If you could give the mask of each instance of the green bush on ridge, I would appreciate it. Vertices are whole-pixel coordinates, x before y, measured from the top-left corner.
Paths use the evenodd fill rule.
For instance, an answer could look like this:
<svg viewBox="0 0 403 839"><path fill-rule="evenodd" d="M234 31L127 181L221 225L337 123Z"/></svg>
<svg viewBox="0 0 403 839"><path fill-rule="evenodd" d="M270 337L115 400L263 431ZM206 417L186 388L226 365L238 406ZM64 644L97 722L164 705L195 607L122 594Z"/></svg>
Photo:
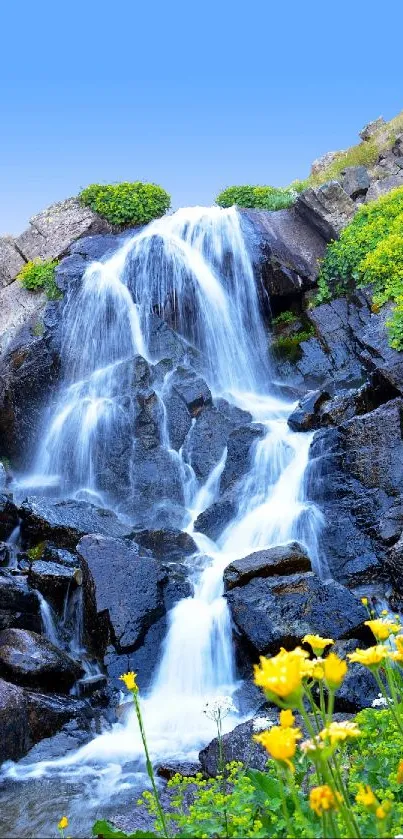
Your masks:
<svg viewBox="0 0 403 839"><path fill-rule="evenodd" d="M53 300L60 298L62 295L56 284L55 277L55 269L58 264L58 260L46 260L36 259L26 263L22 268L17 276L23 287L31 291L36 291L43 290L46 292L48 299Z"/></svg>
<svg viewBox="0 0 403 839"><path fill-rule="evenodd" d="M267 210L278 210L288 208L294 203L296 196L296 192L291 188L286 189L269 186L249 186L245 185L228 187L219 194L216 199L216 204L224 208L228 208L235 205L240 207Z"/></svg>
<svg viewBox="0 0 403 839"><path fill-rule="evenodd" d="M98 184L93 184L82 190L79 195L80 202L89 207L112 224L121 227L143 225L165 214L170 206L171 199L169 194L160 186L150 183L143 183L138 181L104 185Z"/></svg>

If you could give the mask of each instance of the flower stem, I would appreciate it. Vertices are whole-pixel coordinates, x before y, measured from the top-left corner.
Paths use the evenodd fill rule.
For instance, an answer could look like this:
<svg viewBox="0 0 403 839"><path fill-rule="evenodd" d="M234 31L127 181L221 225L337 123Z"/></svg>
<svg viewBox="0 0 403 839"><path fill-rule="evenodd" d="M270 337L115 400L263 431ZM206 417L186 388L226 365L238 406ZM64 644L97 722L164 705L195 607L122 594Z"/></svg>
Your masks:
<svg viewBox="0 0 403 839"><path fill-rule="evenodd" d="M136 692L132 692L138 722L145 755L147 772L151 783L157 808L163 831L163 834L166 839L169 839L169 834L164 813L161 804L154 773L153 767L150 759L146 737L142 717L139 701Z"/></svg>

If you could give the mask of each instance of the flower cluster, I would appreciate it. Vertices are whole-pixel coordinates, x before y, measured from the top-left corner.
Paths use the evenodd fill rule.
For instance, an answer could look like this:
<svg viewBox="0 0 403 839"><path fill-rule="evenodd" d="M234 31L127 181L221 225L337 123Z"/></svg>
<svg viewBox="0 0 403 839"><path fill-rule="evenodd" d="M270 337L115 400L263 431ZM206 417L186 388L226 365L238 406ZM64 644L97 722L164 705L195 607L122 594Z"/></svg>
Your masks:
<svg viewBox="0 0 403 839"><path fill-rule="evenodd" d="M207 702L204 707L203 712L207 717L216 722L221 719L225 718L229 713L237 713L237 709L234 704L230 696L220 696L212 700Z"/></svg>

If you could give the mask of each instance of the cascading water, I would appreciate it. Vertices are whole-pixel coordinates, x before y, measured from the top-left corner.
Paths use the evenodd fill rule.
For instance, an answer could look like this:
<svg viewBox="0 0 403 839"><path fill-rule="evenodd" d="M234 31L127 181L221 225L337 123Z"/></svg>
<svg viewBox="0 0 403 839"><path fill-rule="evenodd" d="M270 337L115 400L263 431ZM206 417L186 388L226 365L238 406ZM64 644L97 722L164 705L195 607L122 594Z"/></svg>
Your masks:
<svg viewBox="0 0 403 839"><path fill-rule="evenodd" d="M152 322L157 312L200 354L202 373L215 398L222 397L251 414L253 421L264 427L264 436L255 444L250 469L239 489L238 511L216 544L193 529L198 514L216 499L227 453L225 449L204 486L199 485L192 467L191 454L171 449L164 400L170 377L166 377L158 391L160 410L160 445L168 454L183 489L183 525L193 536L201 554L193 559L194 596L180 601L171 612L162 658L149 694L142 703L152 757L192 755L214 735L214 725L201 713L205 702L221 694L233 694L236 684L229 612L223 594L223 569L232 559L295 539L306 545L319 573L326 577L326 569L319 567L317 540L321 524L320 511L305 498L304 479L312 435L292 433L286 422L293 406L279 398L272 386L267 341L251 262L244 240L237 210L194 208L160 219L126 241L115 255L103 262L94 263L86 270L81 289L68 298L64 315L65 335L63 346L64 383L37 456L31 485L58 487L58 493L96 499L119 510L120 499L105 490L100 477L108 465L109 450L126 420L119 395L127 390L128 360L138 353L153 365L160 361L152 341ZM134 714L129 714L125 722L102 734L75 754L33 767L15 766L8 770L10 776L24 778L49 772L80 771L80 767L122 765L142 753ZM129 457L131 474L136 472L135 439Z"/></svg>

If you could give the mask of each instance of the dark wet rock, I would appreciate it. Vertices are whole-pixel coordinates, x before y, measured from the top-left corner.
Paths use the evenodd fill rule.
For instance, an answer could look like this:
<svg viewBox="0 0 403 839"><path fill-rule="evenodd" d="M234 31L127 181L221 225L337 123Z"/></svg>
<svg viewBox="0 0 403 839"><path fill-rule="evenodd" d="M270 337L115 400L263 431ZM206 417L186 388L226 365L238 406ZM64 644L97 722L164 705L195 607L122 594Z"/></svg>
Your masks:
<svg viewBox="0 0 403 839"><path fill-rule="evenodd" d="M135 528L171 528L181 527L184 521L185 515L181 465L176 455L160 445L148 451L142 446L141 442L136 442L133 451L133 469L131 478L130 495L127 501L121 505L121 510L135 520Z"/></svg>
<svg viewBox="0 0 403 839"><path fill-rule="evenodd" d="M54 693L50 695L32 691L25 690L28 722L31 742L35 743L45 738L51 737L63 726L71 721L74 728L80 726L80 730L84 730L88 732L93 711L87 701ZM57 756L64 753L60 751Z"/></svg>
<svg viewBox="0 0 403 839"><path fill-rule="evenodd" d="M337 238L341 231L352 219L356 211L354 203L338 181L330 181L316 188L309 188L299 195L295 207L298 214L311 226L321 234L326 241Z"/></svg>
<svg viewBox="0 0 403 839"><path fill-rule="evenodd" d="M192 466L199 480L205 481L222 456L230 434L237 427L250 424L251 417L249 413L236 408L233 411L223 399L217 406L205 407L198 416L195 423L187 437L184 448L184 454Z"/></svg>
<svg viewBox="0 0 403 839"><path fill-rule="evenodd" d="M1 461L0 462L0 492L3 492L5 488L7 481L7 472L5 467Z"/></svg>
<svg viewBox="0 0 403 839"><path fill-rule="evenodd" d="M288 647L300 643L301 638L308 633L320 633L325 637L337 639L348 637L361 628L367 614L360 602L346 588L332 581L323 582L313 573L309 572L302 574L295 574L285 577L253 578L246 585L234 588L226 594L233 619L240 633L258 653L276 652L283 646Z"/></svg>
<svg viewBox="0 0 403 839"><path fill-rule="evenodd" d="M351 663L343 682L336 695L335 704L336 711L356 712L365 708L371 707L373 700L378 697L379 689L371 672L366 668L356 663ZM364 646L361 640L351 639L346 641L338 641L332 649L339 657L346 658L347 654L353 652L357 647L360 648Z"/></svg>
<svg viewBox="0 0 403 839"><path fill-rule="evenodd" d="M91 236L86 236L74 242L69 248L69 254L77 254L89 262L96 261L112 254L121 245L123 237L113 234L99 234ZM62 265L65 261L63 259Z"/></svg>
<svg viewBox="0 0 403 839"><path fill-rule="evenodd" d="M368 172L365 166L361 165L348 167L344 171L342 182L342 186L344 190L353 200L366 194L370 186L370 180Z"/></svg>
<svg viewBox="0 0 403 839"><path fill-rule="evenodd" d="M364 376L364 368L357 355L356 329L361 329L368 320L370 316L369 306L364 298L360 298L360 306L355 306L344 298L339 298L329 303L320 305L309 310L307 316L314 327L331 367L330 371L323 370L322 381L326 384L329 379L334 388L335 381L346 387L362 383ZM303 375L311 375L309 360L303 357L297 366ZM319 372L315 369L315 375Z"/></svg>
<svg viewBox="0 0 403 839"><path fill-rule="evenodd" d="M0 763L9 759L16 760L29 749L30 742L25 695L22 688L11 684L0 678Z"/></svg>
<svg viewBox="0 0 403 839"><path fill-rule="evenodd" d="M167 620L165 615L151 625L145 633L138 648L134 651L129 653L118 653L113 646L109 647L104 659L104 663L108 676L108 683L116 690L121 691L122 683L118 680L123 673L133 671L137 673L137 683L141 692L147 691L150 686L157 667L161 660L162 647L167 631Z"/></svg>
<svg viewBox="0 0 403 839"><path fill-rule="evenodd" d="M250 677L251 667L248 659L246 670L247 670L247 677L234 692L232 696L232 700L240 715L263 713L267 710L268 704L262 691L259 687L254 684Z"/></svg>
<svg viewBox="0 0 403 839"><path fill-rule="evenodd" d="M13 504L12 496L2 492L0 495L0 539L7 540L13 531L19 524L19 516L18 509L14 503Z"/></svg>
<svg viewBox="0 0 403 839"><path fill-rule="evenodd" d="M232 731L224 735L222 739L225 762L239 761L251 768L257 769L263 771L266 767L268 759L268 755L266 751L260 744L253 740L254 729L253 728L253 720L249 720L235 727ZM214 738L209 745L204 748L199 754L199 759L203 770L208 776L213 777L218 774L220 767L218 739ZM273 723L277 721L278 712L272 712L270 718Z"/></svg>
<svg viewBox="0 0 403 839"><path fill-rule="evenodd" d="M78 680L75 687L77 694L81 698L91 696L96 693L104 692L108 683L107 676L102 673L95 673L94 675L86 676Z"/></svg>
<svg viewBox="0 0 403 839"><path fill-rule="evenodd" d="M394 545L387 551L385 559L385 564L390 574L395 585L399 592L403 592L403 533Z"/></svg>
<svg viewBox="0 0 403 839"><path fill-rule="evenodd" d="M224 569L224 583L227 591L237 586L242 586L255 577L261 578L294 574L311 570L311 562L307 553L300 544L295 542L289 544L258 551L253 553L242 559L235 560Z"/></svg>
<svg viewBox="0 0 403 839"><path fill-rule="evenodd" d="M379 522L376 528L376 534L381 541L388 546L393 545L400 537L403 531L403 500L402 503L398 503L389 508Z"/></svg>
<svg viewBox="0 0 403 839"><path fill-rule="evenodd" d="M188 533L179 530L168 529L164 530L149 530L133 531L130 536L137 544L144 548L151 550L155 557L165 560L174 561L182 559L184 556L188 556L197 551L197 547L193 539Z"/></svg>
<svg viewBox="0 0 403 839"><path fill-rule="evenodd" d="M249 424L236 429L229 435L227 443L227 456L224 469L220 481L220 488L222 492L235 485L248 472L251 465L253 454L253 448L259 440L264 437L265 431L263 426L256 424Z"/></svg>
<svg viewBox="0 0 403 839"><path fill-rule="evenodd" d="M200 762L182 761L165 761L162 763L156 765L156 774L160 777L166 780L170 780L178 773L185 777L193 777L202 772L202 767Z"/></svg>
<svg viewBox="0 0 403 839"><path fill-rule="evenodd" d="M77 555L63 548L59 548L51 542L46 542L44 545L42 556L43 561L56 564L61 565L68 569L73 570L77 568L78 564L78 560Z"/></svg>
<svg viewBox="0 0 403 839"><path fill-rule="evenodd" d="M151 556L141 554L139 547L133 543L129 546L125 543L106 536L85 536L80 542L77 549L82 562L84 581L86 631L90 638L93 648L103 652L110 642L119 652L133 650L141 644L147 631L151 625L164 615L163 584L166 580L166 575L158 561Z"/></svg>
<svg viewBox="0 0 403 839"><path fill-rule="evenodd" d="M320 416L319 411L322 404L328 397L328 393L317 390L308 392L299 403L296 409L293 411L288 420L289 426L295 431L303 431L312 430L319 427L320 423Z"/></svg>
<svg viewBox="0 0 403 839"><path fill-rule="evenodd" d="M32 631L21 629L6 629L0 632L0 672L4 678L25 686L40 688L53 692L69 690L81 673L81 667L64 652L56 647L44 637Z"/></svg>
<svg viewBox="0 0 403 839"><path fill-rule="evenodd" d="M4 542L0 542L0 567L8 565L10 561L12 554L11 546Z"/></svg>
<svg viewBox="0 0 403 839"><path fill-rule="evenodd" d="M254 248L254 260L260 271L264 288L270 297L288 295L303 288L310 287L317 277L319 260L323 257L326 243L323 237L292 208L275 212L240 209L243 229Z"/></svg>
<svg viewBox="0 0 403 839"><path fill-rule="evenodd" d="M77 707L74 703L78 704L76 700L67 700L70 707L69 711L60 714L60 723L57 714L55 718L55 725L50 729L50 733L45 735L43 740L36 738L38 741L27 753L20 762L22 765L27 764L38 763L45 760L57 759L62 755L64 756L74 751L92 739L93 735L87 720L82 721L81 717L75 720L74 716L78 711ZM60 697L43 697L46 699L63 699ZM66 697L62 698L66 701Z"/></svg>
<svg viewBox="0 0 403 839"><path fill-rule="evenodd" d="M55 282L60 291L64 293L70 289L71 292L73 286L78 286L81 282L84 273L87 267L87 263L80 255L76 254L65 258L61 262L56 268L55 273Z"/></svg>
<svg viewBox="0 0 403 839"><path fill-rule="evenodd" d="M356 478L367 488L381 489L392 496L403 491L403 474L400 466L403 456L402 424L403 420L403 400L399 398L392 401L365 415L352 418L341 427L345 438L345 448L346 454L345 465L349 473Z"/></svg>
<svg viewBox="0 0 403 839"><path fill-rule="evenodd" d="M32 562L28 575L28 579L31 586L35 589L39 590L46 599L51 602L54 607L61 609L64 603L68 589L71 590L82 582L82 574L80 569L78 560L76 560L76 568L72 568L52 561L45 561L40 559Z"/></svg>
<svg viewBox="0 0 403 839"><path fill-rule="evenodd" d="M195 522L195 530L208 536L214 541L218 539L237 512L239 504L239 498L234 490L230 489L216 502L209 507L198 516Z"/></svg>
<svg viewBox="0 0 403 839"><path fill-rule="evenodd" d="M202 377L193 371L180 366L176 369L170 382L171 387L183 402L187 409L190 416L194 417L198 415L203 406L212 404L211 391Z"/></svg>
<svg viewBox="0 0 403 839"><path fill-rule="evenodd" d="M29 588L26 578L13 575L8 570L2 570L0 573L0 630L11 628L25 629L40 632L41 628L41 623L39 605L39 601L36 593Z"/></svg>
<svg viewBox="0 0 403 839"><path fill-rule="evenodd" d="M148 345L150 356L157 362L163 359L169 359L171 368L177 364L188 365L197 371L198 367L197 362L200 354L195 350L176 332L163 320L155 314L149 316L148 323L149 334L148 339Z"/></svg>
<svg viewBox="0 0 403 839"><path fill-rule="evenodd" d="M49 402L54 387L58 381L59 363L57 355L50 349L45 335L33 335L27 324L18 334L0 361L0 451L12 460L14 465L20 467L25 465L27 454L31 452L37 439L37 434L44 408Z"/></svg>
<svg viewBox="0 0 403 839"><path fill-rule="evenodd" d="M114 513L84 501L65 500L55 502L35 497L30 497L21 505L20 514L22 520L21 529L22 537L25 544L34 545L43 540L51 539L55 544L68 550L74 550L81 537L86 534L97 533L108 535L117 538L127 535L130 529L120 521Z"/></svg>
<svg viewBox="0 0 403 839"><path fill-rule="evenodd" d="M357 330L361 358L369 370L375 370L399 392L403 393L403 353L396 351L390 347L386 326L386 322L390 319L393 308L393 304L386 304L379 312L371 315L366 325Z"/></svg>

